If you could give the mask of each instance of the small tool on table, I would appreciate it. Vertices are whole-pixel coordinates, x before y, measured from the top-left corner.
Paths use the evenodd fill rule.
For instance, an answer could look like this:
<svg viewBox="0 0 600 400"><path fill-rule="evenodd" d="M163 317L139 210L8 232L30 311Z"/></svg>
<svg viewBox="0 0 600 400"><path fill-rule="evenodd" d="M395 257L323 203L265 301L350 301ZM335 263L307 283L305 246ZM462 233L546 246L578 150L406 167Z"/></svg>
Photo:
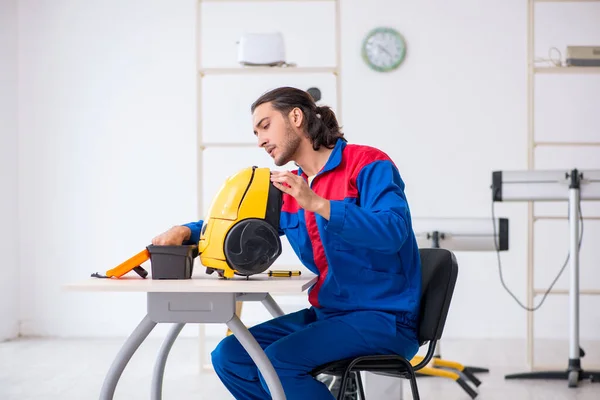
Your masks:
<svg viewBox="0 0 600 400"><path fill-rule="evenodd" d="M286 277L299 276L301 275L301 271L297 270L293 271L294 270L271 270L267 272L268 276L275 277Z"/></svg>

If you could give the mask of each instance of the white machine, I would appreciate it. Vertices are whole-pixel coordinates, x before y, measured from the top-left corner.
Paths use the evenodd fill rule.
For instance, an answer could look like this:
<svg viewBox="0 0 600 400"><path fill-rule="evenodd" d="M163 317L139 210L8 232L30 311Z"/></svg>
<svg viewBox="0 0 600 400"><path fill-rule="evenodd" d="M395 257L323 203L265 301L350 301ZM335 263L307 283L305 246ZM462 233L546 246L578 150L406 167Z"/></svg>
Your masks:
<svg viewBox="0 0 600 400"><path fill-rule="evenodd" d="M600 46L567 46L566 65L571 66L600 67Z"/></svg>
<svg viewBox="0 0 600 400"><path fill-rule="evenodd" d="M244 66L281 66L286 64L286 56L283 35L277 31L273 33L247 33L242 36L238 43L238 62Z"/></svg>
<svg viewBox="0 0 600 400"><path fill-rule="evenodd" d="M571 189L576 189L578 194L577 200L600 200L600 170L579 171L575 169L572 170L501 171L492 172L492 188L494 201L570 201L575 194ZM572 208L578 204L571 204Z"/></svg>
<svg viewBox="0 0 600 400"><path fill-rule="evenodd" d="M568 367L562 371L539 371L506 375L505 379L568 379L568 387L576 387L580 380L585 379L600 382L600 372L584 371L581 367L580 357L585 354L579 344L579 263L581 200L600 200L600 170L589 170L583 171L576 169L571 170L503 171L496 171L492 173L492 191L493 201L568 201L569 207L570 251L569 327L569 354Z"/></svg>
<svg viewBox="0 0 600 400"><path fill-rule="evenodd" d="M413 227L419 248L444 248L453 251L507 251L509 247L509 222L507 218L497 218L493 220L488 218L413 218Z"/></svg>

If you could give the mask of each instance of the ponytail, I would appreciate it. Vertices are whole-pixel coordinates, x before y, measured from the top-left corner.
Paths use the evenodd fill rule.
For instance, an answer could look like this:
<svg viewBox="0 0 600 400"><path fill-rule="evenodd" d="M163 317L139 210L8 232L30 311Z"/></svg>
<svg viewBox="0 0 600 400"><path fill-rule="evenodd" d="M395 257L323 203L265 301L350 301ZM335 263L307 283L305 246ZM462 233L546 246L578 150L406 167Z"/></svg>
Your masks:
<svg viewBox="0 0 600 400"><path fill-rule="evenodd" d="M308 135L312 142L314 150L318 150L322 145L328 148L333 148L338 138L344 139L334 112L329 106L315 106L315 113L309 113L309 116L307 126Z"/></svg>

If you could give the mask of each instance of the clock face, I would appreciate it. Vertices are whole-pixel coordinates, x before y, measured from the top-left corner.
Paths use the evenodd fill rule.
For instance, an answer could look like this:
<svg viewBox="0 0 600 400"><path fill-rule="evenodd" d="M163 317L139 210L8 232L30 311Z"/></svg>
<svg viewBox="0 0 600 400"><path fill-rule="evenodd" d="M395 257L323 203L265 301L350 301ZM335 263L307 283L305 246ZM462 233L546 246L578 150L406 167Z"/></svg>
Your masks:
<svg viewBox="0 0 600 400"><path fill-rule="evenodd" d="M366 63L373 69L380 72L387 72L395 69L403 62L406 52L406 44L402 35L393 29L389 28L377 28L367 34L362 47L362 56Z"/></svg>

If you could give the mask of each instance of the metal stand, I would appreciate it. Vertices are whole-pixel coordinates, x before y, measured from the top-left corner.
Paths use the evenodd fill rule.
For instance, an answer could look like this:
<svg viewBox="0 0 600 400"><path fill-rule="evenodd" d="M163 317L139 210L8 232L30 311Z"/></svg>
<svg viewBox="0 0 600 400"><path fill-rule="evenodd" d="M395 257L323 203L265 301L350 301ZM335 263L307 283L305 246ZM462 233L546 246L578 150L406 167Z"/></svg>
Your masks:
<svg viewBox="0 0 600 400"><path fill-rule="evenodd" d="M227 323L228 326L246 351L257 366L267 384L269 392L273 399L285 399L286 397L280 381L270 361L254 337L249 332L244 325L235 314Z"/></svg>
<svg viewBox="0 0 600 400"><path fill-rule="evenodd" d="M279 317L285 315L285 314L279 305L278 305L270 294L266 294L265 298L261 301L264 306L274 318Z"/></svg>
<svg viewBox="0 0 600 400"><path fill-rule="evenodd" d="M580 236L579 234L580 208L580 190L582 176L576 168L570 172L569 199L570 252L570 278L569 301L569 355L568 366L565 371L538 371L506 375L504 379L539 379L568 380L568 386L571 388L577 387L579 381L588 379L592 382L600 382L600 371L584 371L581 367L581 363L580 358L585 355L584 351L580 348L579 339L579 247Z"/></svg>
<svg viewBox="0 0 600 400"><path fill-rule="evenodd" d="M138 348L147 337L156 325L156 322L151 320L147 314L141 321L125 342L114 360L106 376L101 389L100 400L112 400L119 380L126 366Z"/></svg>
<svg viewBox="0 0 600 400"><path fill-rule="evenodd" d="M151 387L151 400L162 400L162 392L164 373L168 356L171 349L175 341L185 325L185 323L176 323L169 331L158 353L153 372Z"/></svg>
<svg viewBox="0 0 600 400"><path fill-rule="evenodd" d="M130 359L144 340L158 323L174 323L163 343L158 353L153 372L151 386L151 399L158 400L162 399L162 391L164 374L167 358L174 343L186 323L225 323L229 327L253 360L267 383L268 390L273 400L286 400L285 394L278 376L270 361L256 340L235 314L235 306L236 298L246 298L250 300L261 300L272 314L284 313L272 297L267 293L250 294L222 293L168 292L147 292L147 314L125 342L112 364L105 378L100 395L100 400L112 400L119 380Z"/></svg>

